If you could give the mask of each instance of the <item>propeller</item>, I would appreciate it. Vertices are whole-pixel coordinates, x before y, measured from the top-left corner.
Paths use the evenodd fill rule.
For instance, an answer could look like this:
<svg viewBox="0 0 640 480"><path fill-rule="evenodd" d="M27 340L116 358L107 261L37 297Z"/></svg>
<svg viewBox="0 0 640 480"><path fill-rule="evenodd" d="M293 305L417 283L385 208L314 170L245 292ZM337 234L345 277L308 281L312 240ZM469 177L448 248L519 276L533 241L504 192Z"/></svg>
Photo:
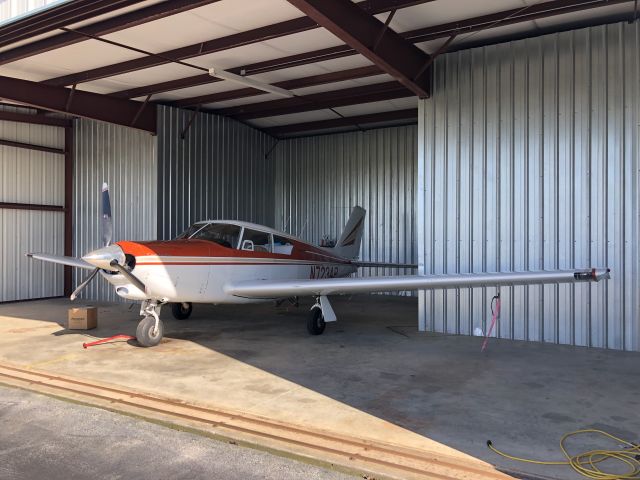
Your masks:
<svg viewBox="0 0 640 480"><path fill-rule="evenodd" d="M98 265L80 285L75 289L70 298L71 300L75 300L83 289L93 280L101 269L118 271L140 290L146 293L146 288L143 282L130 272L120 261L124 263L125 259L124 255L117 245L111 246L113 232L113 228L111 206L108 183L103 183L101 194L101 204L102 208L101 217L101 236L103 248L94 251L82 257L84 261L94 265Z"/></svg>
<svg viewBox="0 0 640 480"><path fill-rule="evenodd" d="M102 218L101 222L102 238L102 242L105 247L111 244L113 230L111 208L109 189L107 182L103 183L101 196L102 204Z"/></svg>

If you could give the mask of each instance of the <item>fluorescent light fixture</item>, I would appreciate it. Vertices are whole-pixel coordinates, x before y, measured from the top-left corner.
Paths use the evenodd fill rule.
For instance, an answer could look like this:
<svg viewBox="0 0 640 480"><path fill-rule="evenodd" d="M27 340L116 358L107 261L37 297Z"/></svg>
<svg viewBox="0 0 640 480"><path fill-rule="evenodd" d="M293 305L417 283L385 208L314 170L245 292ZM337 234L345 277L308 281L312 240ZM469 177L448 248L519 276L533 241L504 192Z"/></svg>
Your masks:
<svg viewBox="0 0 640 480"><path fill-rule="evenodd" d="M231 81L267 92L286 97L291 98L295 96L291 91L268 84L260 82L254 79L242 76L220 69L211 67L209 70L209 75L221 79Z"/></svg>

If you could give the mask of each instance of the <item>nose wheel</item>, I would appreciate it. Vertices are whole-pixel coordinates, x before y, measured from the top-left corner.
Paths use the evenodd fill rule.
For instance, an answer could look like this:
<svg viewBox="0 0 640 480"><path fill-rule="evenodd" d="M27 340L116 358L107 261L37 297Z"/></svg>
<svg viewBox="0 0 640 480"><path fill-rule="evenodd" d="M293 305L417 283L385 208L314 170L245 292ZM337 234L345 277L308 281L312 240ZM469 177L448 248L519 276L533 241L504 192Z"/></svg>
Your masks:
<svg viewBox="0 0 640 480"><path fill-rule="evenodd" d="M139 344L144 347L152 347L158 345L163 338L164 330L163 322L160 320L159 316L162 303L154 300L147 300L142 303L140 314L145 316L139 323L136 330L136 338Z"/></svg>
<svg viewBox="0 0 640 480"><path fill-rule="evenodd" d="M156 319L152 316L145 316L139 323L136 330L136 338L139 344L144 347L150 347L158 345L163 337L164 329L163 322L159 318L156 327Z"/></svg>

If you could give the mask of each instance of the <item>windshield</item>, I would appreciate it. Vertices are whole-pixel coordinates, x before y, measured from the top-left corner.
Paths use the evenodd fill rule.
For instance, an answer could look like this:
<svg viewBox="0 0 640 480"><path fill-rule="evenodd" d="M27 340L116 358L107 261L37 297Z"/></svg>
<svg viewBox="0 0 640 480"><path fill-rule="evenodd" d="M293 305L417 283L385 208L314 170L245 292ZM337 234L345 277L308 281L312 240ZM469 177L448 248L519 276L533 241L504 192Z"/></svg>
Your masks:
<svg viewBox="0 0 640 480"><path fill-rule="evenodd" d="M234 225L213 223L208 225L190 238L193 239L206 240L211 241L228 248L237 248L241 230L241 227Z"/></svg>
<svg viewBox="0 0 640 480"><path fill-rule="evenodd" d="M197 223L192 225L186 230L175 238L176 240L183 239L187 239L189 238L195 233L203 227L203 223Z"/></svg>

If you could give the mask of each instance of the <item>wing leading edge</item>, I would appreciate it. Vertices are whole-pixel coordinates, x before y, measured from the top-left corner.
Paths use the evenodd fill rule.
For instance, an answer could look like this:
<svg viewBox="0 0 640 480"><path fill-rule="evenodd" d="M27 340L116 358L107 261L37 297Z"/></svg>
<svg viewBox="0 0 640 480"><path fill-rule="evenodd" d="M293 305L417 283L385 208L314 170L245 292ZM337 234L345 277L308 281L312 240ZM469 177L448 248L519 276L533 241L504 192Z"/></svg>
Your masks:
<svg viewBox="0 0 640 480"><path fill-rule="evenodd" d="M274 280L253 280L227 284L224 288L226 293L239 297L261 299L268 299L292 296L321 296L341 294L393 291L438 289L471 287L525 285L532 284L585 282L598 281L610 278L609 269L594 268L589 270L541 271L531 272L508 272L486 273L453 274L422 276L388 276L322 279Z"/></svg>

